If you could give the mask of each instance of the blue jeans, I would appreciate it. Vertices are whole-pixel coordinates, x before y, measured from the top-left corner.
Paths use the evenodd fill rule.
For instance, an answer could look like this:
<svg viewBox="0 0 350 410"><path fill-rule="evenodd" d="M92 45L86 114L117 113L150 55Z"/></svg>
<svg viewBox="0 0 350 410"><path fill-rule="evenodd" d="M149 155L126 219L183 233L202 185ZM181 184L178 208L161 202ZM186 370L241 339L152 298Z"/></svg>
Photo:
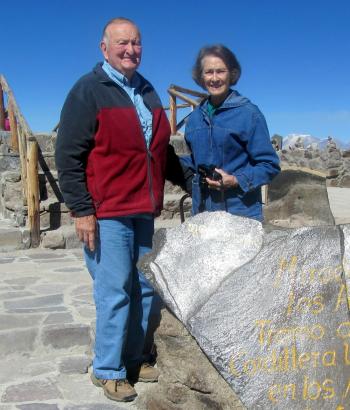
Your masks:
<svg viewBox="0 0 350 410"><path fill-rule="evenodd" d="M148 324L148 319L154 293L153 288L136 266L138 259L151 250L154 230L154 219L120 217L119 218L98 219L98 237L96 241L96 250L92 252L85 248L85 258L88 270L93 279L94 298L96 307L96 324L95 355L93 366L95 377L103 379L126 379L126 368L135 366L141 363L145 337Z"/></svg>

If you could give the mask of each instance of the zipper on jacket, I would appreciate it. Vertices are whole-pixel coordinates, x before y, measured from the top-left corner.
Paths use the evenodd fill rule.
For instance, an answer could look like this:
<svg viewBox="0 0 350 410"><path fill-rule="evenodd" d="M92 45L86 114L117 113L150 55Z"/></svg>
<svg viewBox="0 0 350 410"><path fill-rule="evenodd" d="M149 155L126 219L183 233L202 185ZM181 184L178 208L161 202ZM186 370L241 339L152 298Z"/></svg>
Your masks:
<svg viewBox="0 0 350 410"><path fill-rule="evenodd" d="M153 183L151 171L151 162L153 157L151 152L147 148L147 169L149 184L149 188L151 200L153 207L154 211L156 211L156 205L154 196L153 191Z"/></svg>
<svg viewBox="0 0 350 410"><path fill-rule="evenodd" d="M153 182L151 170L151 162L153 157L151 152L149 148L151 145L151 144L153 137L153 120L152 123L152 134L151 139L148 148L147 144L146 139L143 131L141 122L136 109L135 105L133 103L134 110L138 121L141 134L143 136L143 140L146 151L147 159L147 173L149 185L149 191L150 197L154 213L156 210L156 205L154 196L153 191ZM153 113L152 115L152 120L153 118Z"/></svg>
<svg viewBox="0 0 350 410"><path fill-rule="evenodd" d="M155 200L153 192L153 183L151 171L151 162L152 158L153 158L148 146L147 145L141 122L134 104L130 97L124 89L117 84L113 82L115 86L119 88L132 103L133 108L137 119L138 121L139 127L145 148L147 157L147 170L149 185L149 192L154 213L156 211L156 207ZM152 115L152 133L150 141L150 147L153 139L153 113L151 109L150 111ZM145 103L145 105L149 110L149 108ZM142 96L143 98L143 94L141 94Z"/></svg>

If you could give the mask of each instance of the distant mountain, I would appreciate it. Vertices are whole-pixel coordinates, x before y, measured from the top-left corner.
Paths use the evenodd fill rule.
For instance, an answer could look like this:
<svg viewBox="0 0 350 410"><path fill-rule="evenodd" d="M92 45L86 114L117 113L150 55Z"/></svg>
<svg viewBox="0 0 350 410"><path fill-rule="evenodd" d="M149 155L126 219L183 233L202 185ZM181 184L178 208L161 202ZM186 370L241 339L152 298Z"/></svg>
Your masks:
<svg viewBox="0 0 350 410"><path fill-rule="evenodd" d="M304 148L307 148L309 146L316 146L320 149L324 149L327 144L327 138L323 139L318 138L312 136L308 134L290 134L283 138L283 143L282 148L286 148L295 146L295 143L301 141L303 144ZM333 140L336 144L338 148L343 150L350 149L350 143L341 141L333 137Z"/></svg>

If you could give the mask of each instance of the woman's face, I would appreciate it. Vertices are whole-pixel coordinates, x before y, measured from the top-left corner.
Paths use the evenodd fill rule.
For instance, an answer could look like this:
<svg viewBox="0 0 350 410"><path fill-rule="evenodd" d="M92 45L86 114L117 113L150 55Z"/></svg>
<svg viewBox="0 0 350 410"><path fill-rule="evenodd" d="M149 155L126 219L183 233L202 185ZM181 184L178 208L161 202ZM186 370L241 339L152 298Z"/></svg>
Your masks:
<svg viewBox="0 0 350 410"><path fill-rule="evenodd" d="M228 68L222 59L216 56L210 55L203 58L202 63L202 76L203 84L205 88L211 96L211 100L213 104L220 104L226 97L230 88L231 78Z"/></svg>

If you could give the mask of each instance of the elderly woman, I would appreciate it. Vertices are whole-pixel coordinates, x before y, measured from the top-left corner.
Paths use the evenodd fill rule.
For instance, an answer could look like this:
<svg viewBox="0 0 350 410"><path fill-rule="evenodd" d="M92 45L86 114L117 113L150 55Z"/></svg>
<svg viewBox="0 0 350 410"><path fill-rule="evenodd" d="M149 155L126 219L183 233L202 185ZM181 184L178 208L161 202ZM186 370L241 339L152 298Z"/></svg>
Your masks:
<svg viewBox="0 0 350 410"><path fill-rule="evenodd" d="M192 181L192 210L194 214L204 211L225 210L233 214L252 218L262 221L262 212L261 186L269 183L276 174L280 171L278 158L271 144L268 129L263 115L257 107L230 87L237 83L241 73L241 67L236 57L229 49L222 45L214 45L200 50L193 69L193 80L209 93L209 97L200 104L191 114L186 124L185 139L192 155L181 158L183 167L192 169L195 175Z"/></svg>

